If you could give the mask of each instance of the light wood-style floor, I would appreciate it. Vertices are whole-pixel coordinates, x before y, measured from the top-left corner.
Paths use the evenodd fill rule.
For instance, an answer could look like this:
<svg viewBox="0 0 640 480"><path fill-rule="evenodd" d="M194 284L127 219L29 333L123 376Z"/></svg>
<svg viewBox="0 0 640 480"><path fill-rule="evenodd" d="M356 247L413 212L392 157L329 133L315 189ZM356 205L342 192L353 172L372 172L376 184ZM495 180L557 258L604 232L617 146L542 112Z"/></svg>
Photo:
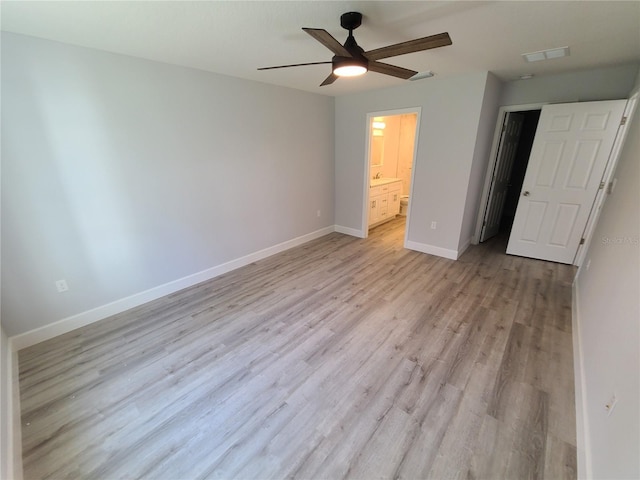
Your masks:
<svg viewBox="0 0 640 480"><path fill-rule="evenodd" d="M507 256L500 238L470 249L457 262L402 249L403 217L375 229L366 241L335 233L138 308L21 351L19 356L25 479L55 478L91 479L314 478L501 479L576 478L575 422L569 290L574 271L570 266Z"/></svg>

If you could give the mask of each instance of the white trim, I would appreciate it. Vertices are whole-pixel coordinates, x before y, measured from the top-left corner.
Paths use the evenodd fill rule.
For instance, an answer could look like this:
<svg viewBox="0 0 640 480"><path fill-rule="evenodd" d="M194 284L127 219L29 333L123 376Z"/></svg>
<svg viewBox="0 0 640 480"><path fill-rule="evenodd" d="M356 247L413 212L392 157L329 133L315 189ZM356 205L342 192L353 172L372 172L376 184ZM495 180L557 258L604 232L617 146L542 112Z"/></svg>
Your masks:
<svg viewBox="0 0 640 480"><path fill-rule="evenodd" d="M472 238L468 238L463 244L458 247L457 258L455 259L460 258L460 257L469 247L472 243Z"/></svg>
<svg viewBox="0 0 640 480"><path fill-rule="evenodd" d="M366 238L366 232L348 227L343 226L339 225L335 225L334 227L334 231L340 233L353 236L360 238Z"/></svg>
<svg viewBox="0 0 640 480"><path fill-rule="evenodd" d="M6 362L6 368L8 373L7 384L1 386L2 390L7 389L2 394L7 396L6 399L7 412L5 429L7 429L7 445L2 447L6 449L7 456L6 457L7 464L4 468L9 476L8 478L14 480L23 480L22 459L21 414L20 407L19 384L19 376L17 350L13 346L11 338L8 338L8 347L1 362Z"/></svg>
<svg viewBox="0 0 640 480"><path fill-rule="evenodd" d="M453 260L457 260L459 257L459 252L455 250L446 249L444 248L412 241L406 241L405 248L417 251L424 253L446 258Z"/></svg>
<svg viewBox="0 0 640 480"><path fill-rule="evenodd" d="M39 328L11 337L12 346L16 351L55 337L73 330L127 310L218 276L251 263L300 245L336 231L333 225L299 237L295 238L225 263L202 271L135 294L75 315L65 318Z"/></svg>
<svg viewBox="0 0 640 480"><path fill-rule="evenodd" d="M404 239L404 248L408 248L407 245L409 241L410 223L412 217L411 212L412 211L411 204L411 197L414 191L415 179L415 173L418 162L418 149L420 137L421 107L417 107L417 114L415 130L413 160L411 172L410 184L409 193L408 191L409 198L406 219Z"/></svg>
<svg viewBox="0 0 640 480"><path fill-rule="evenodd" d="M365 235L360 238L367 238L369 229L368 220L369 208L370 168L370 152L369 152L371 140L371 130L369 127L371 120L374 117L400 115L413 113L417 114L414 141L414 147L410 185L410 195L413 191L414 185L414 173L416 167L421 115L422 107L413 107L373 112L367 113L365 126L366 132L365 139L364 178L363 199L362 208L363 206L361 228ZM407 248L407 239L410 223L411 214L410 201L407 213L405 228L405 243L404 247Z"/></svg>
<svg viewBox="0 0 640 480"><path fill-rule="evenodd" d="M612 181L628 131L628 126L631 122L633 118L640 93L640 89L634 91L628 100L623 115L626 119L625 124L619 127L602 180L605 185L604 189L598 190L582 236L585 240L584 244L578 246L573 264L579 266L583 263L600 215L601 210L608 196L607 192L609 184Z"/></svg>
<svg viewBox="0 0 640 480"><path fill-rule="evenodd" d="M368 238L369 200L370 180L371 176L370 171L370 154L371 130L369 127L372 117L382 115L376 115L373 113L369 113L366 115L365 128L366 133L365 136L365 149L363 175L364 173L362 196L361 229L363 234L362 238Z"/></svg>
<svg viewBox="0 0 640 480"><path fill-rule="evenodd" d="M589 427L586 416L587 410L587 397L584 367L583 354L581 343L579 313L578 289L577 284L580 273L580 269L574 279L572 287L572 328L575 398L576 424L577 475L578 479L592 478L590 440L589 431Z"/></svg>
<svg viewBox="0 0 640 480"><path fill-rule="evenodd" d="M21 419L20 397L19 382L19 368L17 351L14 347L10 338L11 364L12 374L10 404L10 414L11 418L10 423L10 467L13 474L13 480L23 480L22 450Z"/></svg>
<svg viewBox="0 0 640 480"><path fill-rule="evenodd" d="M537 104L514 105L500 107L496 124L492 146L490 153L488 165L478 213L477 217L476 226L472 239L472 244L478 244L481 237L482 226L485 218L489 194L490 193L495 165L497 161L497 157L501 134L503 124L507 113L527 111L542 109L542 107L549 103L535 103Z"/></svg>

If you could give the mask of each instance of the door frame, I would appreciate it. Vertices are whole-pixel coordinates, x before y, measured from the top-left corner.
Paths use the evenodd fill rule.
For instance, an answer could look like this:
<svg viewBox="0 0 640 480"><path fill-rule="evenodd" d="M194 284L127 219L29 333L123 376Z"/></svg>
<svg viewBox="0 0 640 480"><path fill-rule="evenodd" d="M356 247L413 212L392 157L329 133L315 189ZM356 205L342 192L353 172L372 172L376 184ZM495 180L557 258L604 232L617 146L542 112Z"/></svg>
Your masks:
<svg viewBox="0 0 640 480"><path fill-rule="evenodd" d="M604 203L608 195L613 192L615 185L614 175L626 137L628 130L628 125L632 122L640 95L640 89L636 89L627 100L623 115L625 123L619 126L601 182L606 186L597 191L582 237L585 241L579 245L574 260L573 265L580 267L584 261L587 252Z"/></svg>
<svg viewBox="0 0 640 480"><path fill-rule="evenodd" d="M495 202L496 189L495 181L499 180L497 174L509 163L506 179L509 182L513 174L513 168L521 137L525 121L524 113L520 112L506 112L501 130L492 176L488 197L482 224L478 241L482 242L486 240L487 228L489 227L493 228L495 225L488 225L487 220L496 206ZM509 128L509 122L511 122L511 114L515 122L516 115L521 118L518 121L520 126L517 133L516 146L511 157L508 159L504 157L505 144L508 134ZM504 212L504 208L506 201L506 197L504 197L498 210L501 217ZM497 225L498 230L502 219L499 217ZM499 232L495 232L491 237L495 236ZM510 189L507 182L506 190Z"/></svg>
<svg viewBox="0 0 640 480"><path fill-rule="evenodd" d="M620 131L629 99L616 99L557 103L543 107L541 113L517 206L513 225L506 250L507 254L572 265L576 265L577 254L580 243L584 243L586 227L594 212L593 207L599 191L604 189L605 172L611 161L615 143ZM596 122L589 127L588 119L595 115ZM537 213L531 216L533 205L537 205ZM587 167L574 170L575 165ZM555 119L561 119L557 125ZM587 148L583 152L581 145Z"/></svg>
<svg viewBox="0 0 640 480"><path fill-rule="evenodd" d="M484 219L488 205L489 195L493 186L493 174L498 158L502 129L507 113L528 111L535 110L541 110L543 106L549 104L549 102L542 103L502 106L499 109L495 130L486 173L484 185L480 202L474 234L471 243L475 245L479 244Z"/></svg>
<svg viewBox="0 0 640 480"><path fill-rule="evenodd" d="M361 230L363 234L362 238L368 238L369 193L370 187L370 155L371 133L370 125L373 117L381 117L415 113L417 116L416 121L412 167L410 183L410 196L414 189L414 180L417 160L417 156L419 140L420 124L422 107L418 106L406 108L371 112L366 114L365 154L364 163L364 178L362 196L363 200L362 205L362 216ZM411 201L409 201L409 205L407 213L403 245L406 249L411 216Z"/></svg>
<svg viewBox="0 0 640 480"><path fill-rule="evenodd" d="M584 261L603 205L607 196L615 186L613 178L626 137L628 131L627 127L633 119L637 105L640 100L640 89L636 89L629 96L623 115L626 119L625 124L619 126L609 158L606 165L602 180L606 187L598 190L583 233L584 243L579 245L574 260L573 265L580 267ZM476 224L476 229L472 238L472 244L478 245L487 204L488 197L492 184L493 171L496 162L502 127L506 113L541 109L551 102L546 103L505 106L500 107L490 155L490 161L488 166ZM578 102L565 102L569 104Z"/></svg>

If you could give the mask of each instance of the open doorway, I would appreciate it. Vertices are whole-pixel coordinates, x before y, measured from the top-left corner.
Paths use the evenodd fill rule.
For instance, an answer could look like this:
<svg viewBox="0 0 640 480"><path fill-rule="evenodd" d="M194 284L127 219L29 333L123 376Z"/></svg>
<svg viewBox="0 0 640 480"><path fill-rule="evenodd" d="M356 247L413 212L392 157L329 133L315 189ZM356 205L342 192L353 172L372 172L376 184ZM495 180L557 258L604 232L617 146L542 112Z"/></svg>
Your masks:
<svg viewBox="0 0 640 480"><path fill-rule="evenodd" d="M367 232L393 220L404 223L405 243L407 227L410 220L410 201L413 182L413 174L417 145L417 137L420 109L405 109L399 110L370 113L367 119L367 146L365 194L365 210L363 217L363 230Z"/></svg>
<svg viewBox="0 0 640 480"><path fill-rule="evenodd" d="M625 120L624 116L629 107L627 100L581 102L539 106L541 110L538 121L533 114L522 114L535 108L502 107L500 113L476 229L475 240L482 242L501 230L511 230L499 238L508 240L505 250L508 254L567 264L579 264L583 247L590 239L590 227L597 215L611 171L610 165L614 164L624 130ZM533 118L528 142L524 142L523 127L527 115ZM512 189L511 194L498 195L503 182ZM509 155L509 151L520 151L521 165L515 164L517 154Z"/></svg>
<svg viewBox="0 0 640 480"><path fill-rule="evenodd" d="M541 111L540 109L506 112L500 129L499 136L487 198L483 210L482 223L478 238L480 243L499 235L506 240L510 233L524 180L535 135Z"/></svg>

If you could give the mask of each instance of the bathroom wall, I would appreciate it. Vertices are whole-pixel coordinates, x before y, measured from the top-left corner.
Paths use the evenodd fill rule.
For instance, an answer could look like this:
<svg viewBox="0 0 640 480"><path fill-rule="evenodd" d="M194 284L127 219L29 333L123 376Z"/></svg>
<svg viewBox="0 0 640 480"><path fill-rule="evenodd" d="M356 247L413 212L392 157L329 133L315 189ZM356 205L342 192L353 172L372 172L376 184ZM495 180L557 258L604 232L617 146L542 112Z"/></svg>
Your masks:
<svg viewBox="0 0 640 480"><path fill-rule="evenodd" d="M400 124L398 154L397 171L396 178L402 179L402 195L410 195L411 176L413 161L416 132L417 114L403 114L400 118Z"/></svg>
<svg viewBox="0 0 640 480"><path fill-rule="evenodd" d="M386 178L397 178L398 151L400 128L400 116L396 115L382 117L385 124L385 129L383 130L384 138L384 163L381 169L381 175Z"/></svg>

